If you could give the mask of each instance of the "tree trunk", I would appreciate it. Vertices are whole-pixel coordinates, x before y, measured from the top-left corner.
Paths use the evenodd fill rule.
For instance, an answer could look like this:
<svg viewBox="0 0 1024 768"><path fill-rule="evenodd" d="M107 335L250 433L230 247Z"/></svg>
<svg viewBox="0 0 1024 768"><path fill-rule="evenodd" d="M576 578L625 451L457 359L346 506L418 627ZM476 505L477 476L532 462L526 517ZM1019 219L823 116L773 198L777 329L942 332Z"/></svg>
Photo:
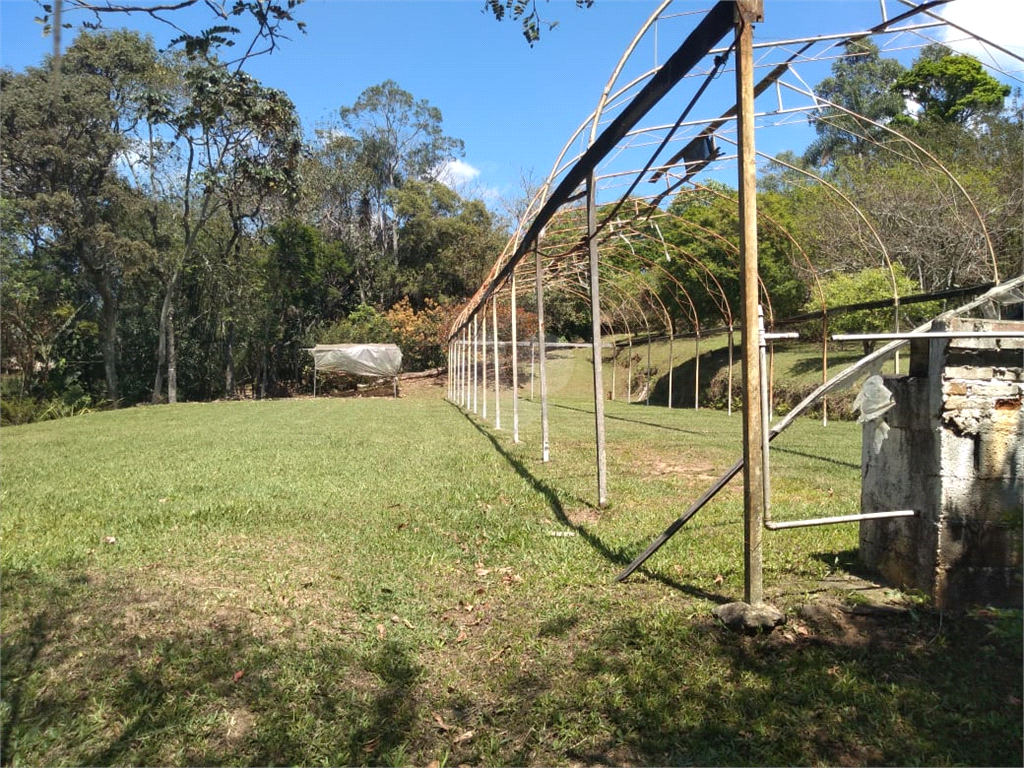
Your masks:
<svg viewBox="0 0 1024 768"><path fill-rule="evenodd" d="M177 402L177 388L176 367L177 357L174 326L174 308L172 303L168 317L167 336L168 400L171 405Z"/></svg>
<svg viewBox="0 0 1024 768"><path fill-rule="evenodd" d="M235 393L235 377L233 359L234 351L235 321L228 321L226 331L226 350L225 373L225 395L228 397L234 397Z"/></svg>
<svg viewBox="0 0 1024 768"><path fill-rule="evenodd" d="M173 316L173 310L178 273L176 270L168 281L161 308L158 331L158 342L156 371L151 401L154 405L162 402L163 393L164 369L168 362L168 346L169 330Z"/></svg>
<svg viewBox="0 0 1024 768"><path fill-rule="evenodd" d="M111 283L111 275L105 271L98 271L94 273L96 278L96 286L101 299L101 346L108 397L114 409L119 407L119 386L116 362L117 358L117 308L115 292Z"/></svg>

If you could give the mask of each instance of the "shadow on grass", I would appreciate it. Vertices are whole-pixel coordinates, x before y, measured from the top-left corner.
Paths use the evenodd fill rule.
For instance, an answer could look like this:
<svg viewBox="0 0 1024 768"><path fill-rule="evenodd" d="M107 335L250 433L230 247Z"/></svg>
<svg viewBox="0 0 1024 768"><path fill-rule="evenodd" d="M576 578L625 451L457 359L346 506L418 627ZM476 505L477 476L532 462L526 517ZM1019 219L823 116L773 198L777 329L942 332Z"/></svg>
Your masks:
<svg viewBox="0 0 1024 768"><path fill-rule="evenodd" d="M464 414L471 425L489 440L494 448L517 473L545 498L556 519L560 524L574 532L607 561L621 568L630 564L635 555L628 555L624 548L611 549L603 540L584 525L573 523L568 517L558 491L546 482L535 476L521 460L509 452L486 426ZM638 572L653 580L684 594L720 604L729 603L731 599L723 595L710 592L691 585L685 585L663 575L641 567ZM577 497L573 497L573 501L579 504L592 507L593 505ZM461 411L456 405L450 404Z"/></svg>
<svg viewBox="0 0 1024 768"><path fill-rule="evenodd" d="M392 764L405 762L405 749L418 718L421 673L414 649L390 639L361 648L335 639L312 645L268 642L244 615L198 624L190 594L161 600L157 611L152 609L159 592L140 593L129 584L47 584L30 575L4 573L4 597L40 606L21 627L5 628L2 641L3 735L0 764L115 765L120 764L177 765ZM134 627L125 624L124 615L147 610L153 621Z"/></svg>
<svg viewBox="0 0 1024 768"><path fill-rule="evenodd" d="M829 463L838 466L858 470L862 469L860 465L852 462L839 460L825 456L812 454L773 445L770 452L787 454L822 462Z"/></svg>
<svg viewBox="0 0 1024 768"><path fill-rule="evenodd" d="M493 765L869 765L1022 765L1020 634L1000 636L997 625L964 615L941 618L926 609L881 617L831 610L763 638L733 636L708 618L666 606L631 605L615 611L559 610L543 621L544 605L521 605L514 627L492 626L497 643L511 643L501 655L471 644L417 645L393 637L269 633L250 610L212 620L196 608L195 594L164 595L129 581L49 582L18 573L5 574L4 591L9 610L3 637L3 764L148 765L386 765L439 763Z"/></svg>
<svg viewBox="0 0 1024 768"><path fill-rule="evenodd" d="M575 653L572 666L548 691L540 692L524 718L539 734L556 727L569 730L573 712L587 713L576 718L581 745L568 748L567 758L587 765L794 765L1021 764L1020 713L1021 661L1008 642L994 647L985 626L968 619L941 628L933 615L893 618L854 617L840 627L812 626L806 636L737 637L708 622L665 621L656 627L629 619L611 623L591 644ZM540 736L511 759L522 764L542 762L546 745ZM585 722L602 722L604 737L588 739ZM998 655L1010 664L1001 668Z"/></svg>
<svg viewBox="0 0 1024 768"><path fill-rule="evenodd" d="M702 433L639 419L628 418L621 416L606 413L604 418L608 419L637 424L670 431L702 436ZM557 403L548 403L552 407L574 411L586 414L592 415L595 411ZM637 402L632 405L639 405Z"/></svg>

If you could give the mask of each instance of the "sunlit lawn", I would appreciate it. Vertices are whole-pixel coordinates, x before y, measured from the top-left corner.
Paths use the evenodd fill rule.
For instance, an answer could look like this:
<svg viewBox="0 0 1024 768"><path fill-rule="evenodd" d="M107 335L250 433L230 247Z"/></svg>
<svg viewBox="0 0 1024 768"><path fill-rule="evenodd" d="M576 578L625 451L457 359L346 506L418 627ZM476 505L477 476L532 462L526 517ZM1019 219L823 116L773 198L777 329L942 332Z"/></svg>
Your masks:
<svg viewBox="0 0 1024 768"><path fill-rule="evenodd" d="M890 615L856 611L857 599L829 587L855 562L856 526L844 525L765 534L765 590L791 621L768 638L740 638L721 628L709 613L715 604L743 597L741 494L736 480L625 584L613 578L740 455L740 416L608 402L609 508L596 510L592 404L556 370L552 374L552 461L540 463L538 404L521 401L521 444L510 442L511 399L504 398L500 431L444 401L441 386L408 392L403 398L311 399L146 407L2 430L2 761L10 765L203 764L767 765L842 764L1021 765L1021 663L1019 615L937 615L911 596L894 595L903 608ZM856 425L802 420L773 444L773 501L778 519L853 513L858 509L860 438ZM797 610L809 602L828 607L833 624Z"/></svg>

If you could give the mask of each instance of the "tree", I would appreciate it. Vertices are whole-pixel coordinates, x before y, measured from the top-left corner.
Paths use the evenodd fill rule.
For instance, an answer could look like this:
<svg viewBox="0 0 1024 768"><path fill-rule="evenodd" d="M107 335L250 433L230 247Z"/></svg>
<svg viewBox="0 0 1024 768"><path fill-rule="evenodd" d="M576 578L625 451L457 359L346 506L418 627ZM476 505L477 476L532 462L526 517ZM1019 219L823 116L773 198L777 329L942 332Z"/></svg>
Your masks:
<svg viewBox="0 0 1024 768"><path fill-rule="evenodd" d="M866 38L846 43L845 54L832 65L832 76L821 81L814 89L816 95L866 118L884 124L902 114L905 107L903 99L891 86L905 70L895 59L882 58L878 47ZM834 107L823 105L814 112L810 119L819 137L808 146L804 156L809 164L820 167L832 164L842 157L870 154L873 144L883 131Z"/></svg>
<svg viewBox="0 0 1024 768"><path fill-rule="evenodd" d="M286 31L291 23L302 33L305 29L305 23L294 20L293 11L303 0L169 0L163 3L118 2L114 0L36 0L42 12L38 19L43 25L44 34L50 33L54 35L55 60L59 69L60 36L63 30L73 26L66 21L70 14L77 12L92 17L92 21L82 21L82 27L87 30L101 29L104 16L144 14L168 26L179 33L170 45L182 45L189 57L210 58L220 49L235 46L235 37L243 33L234 24L246 19L254 24L251 38L241 56L226 63L239 65L251 56L272 52L287 38ZM216 20L216 25L191 33L181 28L176 21L181 12L195 6L204 7Z"/></svg>
<svg viewBox="0 0 1024 768"><path fill-rule="evenodd" d="M130 193L117 172L117 164L127 151L126 132L140 120L145 92L154 70L155 54L152 44L127 31L103 34L83 33L67 51L62 76L56 78L52 60L19 74L4 72L0 79L0 104L5 140L3 144L3 193L19 199L19 220L30 231L34 249L59 255L67 273L87 282L96 302L106 383L106 397L116 405L120 397L117 368L118 303L121 273L125 264L144 256L146 243L121 234L115 224Z"/></svg>
<svg viewBox="0 0 1024 768"><path fill-rule="evenodd" d="M884 267L866 268L855 273L836 274L822 281L822 290L827 308L835 308L878 300L892 299L896 296L908 296L920 292L920 286L911 278L906 275L901 265L896 264L892 271ZM859 310L835 315L829 319L828 328L829 333L841 334L852 333L884 333L895 331L895 311L891 309ZM909 306L901 311L901 325L917 325L937 312L937 303L928 302ZM822 309L816 296L805 305L805 312L817 312ZM820 339L820 328L810 327L805 329L805 336ZM863 341L863 354L869 354L875 346L875 341Z"/></svg>
<svg viewBox="0 0 1024 768"><path fill-rule="evenodd" d="M399 225L398 280L395 287L412 299L417 308L422 308L429 297L442 303L470 295L484 278L496 253L500 252L507 235L496 226L492 216L481 201L464 199L440 182L412 181L393 192L394 212Z"/></svg>
<svg viewBox="0 0 1024 768"><path fill-rule="evenodd" d="M401 224L395 210L395 193L411 181L435 182L447 162L462 154L464 143L443 133L441 112L424 100L418 100L390 80L365 90L352 106L339 109L341 125L321 131L321 157L343 163L340 170L323 175L328 183L320 186L317 204L320 214L333 215L335 229L346 239L355 258L355 279L361 303L377 302L385 306L396 299L394 288L398 279Z"/></svg>
<svg viewBox="0 0 1024 768"><path fill-rule="evenodd" d="M999 82L985 71L981 63L971 56L956 54L943 45L931 45L924 48L910 70L903 72L895 82L893 89L902 96L913 100L921 106L920 119L966 126L980 116L998 114L1011 91L1010 87Z"/></svg>
<svg viewBox="0 0 1024 768"><path fill-rule="evenodd" d="M161 240L160 211L172 211L177 231L160 251L156 266L163 287L159 323L156 371L152 395L154 403L162 399L165 370L168 402L177 401L176 303L185 271L193 267L199 252L200 239L215 216L222 214L229 220L232 234L220 259L237 255L246 224L258 216L265 199L270 195L293 196L296 188L295 171L300 146L299 125L291 100L281 91L265 87L242 71L229 71L216 63L196 62L179 69L180 79L160 94L152 94L148 114L148 151L141 159L142 172L134 175L139 184L144 182L151 201L149 213L154 244ZM162 169L162 183L156 182Z"/></svg>
<svg viewBox="0 0 1024 768"><path fill-rule="evenodd" d="M558 26L558 21L547 21L542 18L538 10L536 0L484 0L484 11L492 14L496 20L501 21L509 14L513 20L521 21L522 33L527 42L531 46L540 39L542 26L550 31ZM589 8L593 6L595 0L575 0L576 8Z"/></svg>

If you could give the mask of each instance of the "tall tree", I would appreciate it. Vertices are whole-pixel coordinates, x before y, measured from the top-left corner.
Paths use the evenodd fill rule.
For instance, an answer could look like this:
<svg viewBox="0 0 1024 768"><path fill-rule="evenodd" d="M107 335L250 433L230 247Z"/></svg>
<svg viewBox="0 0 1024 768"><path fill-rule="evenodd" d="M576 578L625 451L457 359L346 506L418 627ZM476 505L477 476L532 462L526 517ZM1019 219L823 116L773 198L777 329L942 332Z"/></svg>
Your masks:
<svg viewBox="0 0 1024 768"><path fill-rule="evenodd" d="M1010 95L1011 89L987 73L981 63L971 56L958 54L943 45L931 45L924 48L910 70L902 73L892 86L896 92L920 105L922 120L966 126L980 116L997 114L1002 110L1005 98Z"/></svg>
<svg viewBox="0 0 1024 768"><path fill-rule="evenodd" d="M117 164L127 155L126 133L139 121L144 105L144 95L154 70L155 54L152 44L129 32L83 33L65 53L62 76L56 76L52 60L18 75L6 71L0 78L0 105L5 139L3 143L3 186L5 194L18 198L23 223L32 231L35 244L60 254L70 275L85 276L98 308L107 397L115 404L119 401L117 324L120 275L126 261L137 257L145 243L122 236L114 224L128 191L117 172Z"/></svg>
<svg viewBox="0 0 1024 768"><path fill-rule="evenodd" d="M371 299L386 304L396 299L392 283L398 266L400 223L394 209L395 203L394 192L410 181L436 181L445 164L463 153L463 142L443 133L441 111L424 100L417 100L393 81L389 80L364 90L354 104L340 108L341 127L353 140L354 164L352 171L359 228L369 235L370 261L356 266L362 303L366 303Z"/></svg>
<svg viewBox="0 0 1024 768"><path fill-rule="evenodd" d="M843 56L832 64L832 76L821 81L815 88L816 95L857 114L884 125L905 111L903 97L891 88L905 69L898 61L882 57L877 46L869 40L863 39L847 43ZM862 156L871 152L873 142L882 133L880 129L858 120L841 110L826 104L815 110L810 119L817 133L817 139L810 144L805 152L805 159L813 166L826 166L845 156Z"/></svg>
<svg viewBox="0 0 1024 768"><path fill-rule="evenodd" d="M283 92L266 87L242 71L229 71L216 63L198 62L184 66L179 83L149 104L149 147L159 146L162 152L148 151L142 163L148 173L135 175L137 179L150 179L150 193L154 201L150 213L154 239L159 239L158 210L173 210L177 229L175 237L161 253L158 264L163 290L158 333L157 365L152 396L154 402L162 400L165 372L168 402L177 402L177 357L175 327L175 310L184 272L193 266L204 231L215 216L224 215L230 220L233 236L227 243L228 253L216 255L225 259L234 253L246 223L258 216L267 195L294 195L296 164L301 142L293 104ZM156 187L156 163L163 164L163 185ZM169 136L160 129L171 129Z"/></svg>

